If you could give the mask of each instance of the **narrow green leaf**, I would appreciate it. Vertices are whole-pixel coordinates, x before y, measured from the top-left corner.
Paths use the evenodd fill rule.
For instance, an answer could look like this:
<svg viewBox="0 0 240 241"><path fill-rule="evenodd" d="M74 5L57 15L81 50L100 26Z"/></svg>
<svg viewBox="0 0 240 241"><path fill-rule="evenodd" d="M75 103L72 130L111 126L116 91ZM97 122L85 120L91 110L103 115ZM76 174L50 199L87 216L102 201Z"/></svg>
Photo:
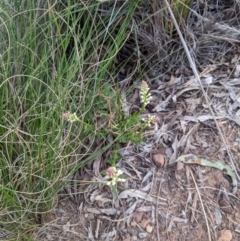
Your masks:
<svg viewBox="0 0 240 241"><path fill-rule="evenodd" d="M198 164L203 166L207 166L219 169L220 170L226 170L227 174L233 178L234 179L236 179L236 175L235 174L232 170L229 165L226 164L219 160L214 162L210 160L203 158L198 157L197 155L191 154L187 154L179 157L176 161L177 162L181 161L187 164Z"/></svg>

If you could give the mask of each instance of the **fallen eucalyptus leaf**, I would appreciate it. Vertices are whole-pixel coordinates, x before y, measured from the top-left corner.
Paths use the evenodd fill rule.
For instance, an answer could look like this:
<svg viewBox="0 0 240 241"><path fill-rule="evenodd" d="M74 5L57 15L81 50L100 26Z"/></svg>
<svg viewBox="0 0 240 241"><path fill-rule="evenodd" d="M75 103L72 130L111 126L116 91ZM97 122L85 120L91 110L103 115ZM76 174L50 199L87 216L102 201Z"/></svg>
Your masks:
<svg viewBox="0 0 240 241"><path fill-rule="evenodd" d="M148 180L153 174L153 172L152 171L148 171L146 175L144 176L142 180L142 184Z"/></svg>
<svg viewBox="0 0 240 241"><path fill-rule="evenodd" d="M228 175L232 177L234 179L236 179L236 175L235 174L229 166L221 161L218 161L214 162L207 159L201 158L196 155L192 154L185 154L187 155L183 155L178 158L177 158L176 162L182 161L183 162L187 164L200 164L198 165L213 167L222 170L226 170Z"/></svg>
<svg viewBox="0 0 240 241"><path fill-rule="evenodd" d="M112 202L112 200L107 198L102 197L102 195L99 195L95 197L95 200L98 201L102 202L102 206L103 205L107 202Z"/></svg>
<svg viewBox="0 0 240 241"><path fill-rule="evenodd" d="M222 215L219 209L215 207L214 213L217 226L220 226L222 222Z"/></svg>
<svg viewBox="0 0 240 241"><path fill-rule="evenodd" d="M182 162L188 164L196 164L204 166L212 167L221 170L226 170L227 174L232 178L232 184L233 188L232 193L235 194L236 194L237 190L237 186L236 184L237 182L235 173L232 170L229 165L226 164L219 160L214 162L210 160L198 157L197 155L191 154L186 154L186 155L179 156L175 162Z"/></svg>
<svg viewBox="0 0 240 241"><path fill-rule="evenodd" d="M131 207L127 209L124 213L127 215L131 214L135 211L138 201L137 201L132 205L131 206Z"/></svg>
<svg viewBox="0 0 240 241"><path fill-rule="evenodd" d="M100 190L99 192L99 189L94 190L91 194L90 199L90 201L93 203L94 202L96 198L99 194Z"/></svg>
<svg viewBox="0 0 240 241"><path fill-rule="evenodd" d="M240 77L240 65L238 65L235 67L234 76L236 78Z"/></svg>
<svg viewBox="0 0 240 241"><path fill-rule="evenodd" d="M188 221L188 219L181 218L173 216L172 219L174 222L185 223L189 222Z"/></svg>
<svg viewBox="0 0 240 241"><path fill-rule="evenodd" d="M137 223L140 223L143 217L144 213L143 211L138 211L136 212L135 212L133 216L133 220Z"/></svg>
<svg viewBox="0 0 240 241"><path fill-rule="evenodd" d="M144 199L144 200L152 202L153 200L155 203L156 199L146 193L143 192L138 190L130 189L128 190L126 190L120 193L118 197L120 199L132 197Z"/></svg>
<svg viewBox="0 0 240 241"><path fill-rule="evenodd" d="M152 185L152 182L149 183L144 187L141 189L142 191L146 192L150 190Z"/></svg>
<svg viewBox="0 0 240 241"><path fill-rule="evenodd" d="M113 227L113 230L109 232L109 231L105 233L104 232L101 236L102 239L105 238L103 239L107 241L114 240L116 239L117 232Z"/></svg>
<svg viewBox="0 0 240 241"><path fill-rule="evenodd" d="M87 212L93 213L96 214L100 214L113 215L117 214L117 210L114 208L103 209L91 208L87 208Z"/></svg>

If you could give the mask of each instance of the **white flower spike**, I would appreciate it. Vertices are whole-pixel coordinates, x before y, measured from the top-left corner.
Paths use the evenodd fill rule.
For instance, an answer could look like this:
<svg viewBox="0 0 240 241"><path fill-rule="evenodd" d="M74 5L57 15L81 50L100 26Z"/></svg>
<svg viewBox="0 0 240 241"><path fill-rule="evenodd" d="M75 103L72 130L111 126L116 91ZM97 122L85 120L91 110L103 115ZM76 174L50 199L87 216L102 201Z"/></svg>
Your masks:
<svg viewBox="0 0 240 241"><path fill-rule="evenodd" d="M152 98L151 94L149 92L150 89L146 81L142 81L140 93L141 104L142 103L144 108L149 104Z"/></svg>

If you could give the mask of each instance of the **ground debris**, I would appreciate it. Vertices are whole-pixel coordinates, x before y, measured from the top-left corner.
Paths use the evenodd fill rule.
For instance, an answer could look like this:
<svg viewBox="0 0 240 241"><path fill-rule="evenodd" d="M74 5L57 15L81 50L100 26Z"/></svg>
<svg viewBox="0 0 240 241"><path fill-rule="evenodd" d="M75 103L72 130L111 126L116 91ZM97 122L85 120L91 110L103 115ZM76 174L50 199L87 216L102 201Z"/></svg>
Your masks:
<svg viewBox="0 0 240 241"><path fill-rule="evenodd" d="M226 148L223 144L213 120L214 118L209 111L209 105L213 108L217 122L226 139L227 144L234 156L238 171L240 166L240 146L239 142L240 134L239 128L240 124L240 82L239 47L222 43L224 37L227 42L231 40L225 32L229 33L235 42L239 41L239 28L231 27L231 19L227 22L226 15L236 10L238 6L231 7L225 0L227 7L214 1L209 1L199 10L210 9L203 18L193 12L189 19L189 26L192 26L199 41L192 44L193 50L202 49L197 54L196 61L203 87L207 92L209 102L205 101L200 90L200 85L192 74L192 70L182 60L179 66L171 68L171 72L165 71L165 67L151 67L150 74L153 78L150 92L153 97L144 115L153 114L159 118L159 122L154 130L147 130L144 134L144 141L137 146L128 143L127 147L122 146L120 151L121 159L117 165L123 170L127 178L126 182L118 186L118 195L113 194L111 188L97 183L92 184L85 194L83 192L88 184L74 185L73 193L81 193L82 208L80 213L77 205L73 205L72 200L60 198L58 205L48 218L43 218L43 227L39 232L39 240L51 240L56 241L60 238L71 241L80 240L112 241L157 240L157 231L161 237L160 241L177 240L190 240L203 241L208 240L206 221L202 210L204 206L212 236L218 241L240 240L239 221L240 200L235 193L239 194L239 189L232 193L232 185L226 177L235 177L227 155ZM139 87L134 85L131 93L121 93L122 105L125 116L131 115L133 107L139 109ZM102 157L98 156L93 163L93 174L86 173L74 175L75 180L94 181L95 176L99 182L102 177L101 171ZM206 33L211 30L215 42L206 43ZM219 24L214 17L222 10L220 17L226 20L226 24ZM143 43L153 41L153 35L142 36ZM173 60L168 60L167 67L174 65L176 61L175 55ZM160 47L157 43L148 53L152 53ZM229 195L218 196L222 185L224 192ZM47 234L45 227L51 230L51 235ZM202 35L198 32L201 25ZM155 78L153 73L157 73Z"/></svg>
<svg viewBox="0 0 240 241"><path fill-rule="evenodd" d="M222 230L218 232L218 237L217 241L231 241L232 239L232 234L230 230Z"/></svg>

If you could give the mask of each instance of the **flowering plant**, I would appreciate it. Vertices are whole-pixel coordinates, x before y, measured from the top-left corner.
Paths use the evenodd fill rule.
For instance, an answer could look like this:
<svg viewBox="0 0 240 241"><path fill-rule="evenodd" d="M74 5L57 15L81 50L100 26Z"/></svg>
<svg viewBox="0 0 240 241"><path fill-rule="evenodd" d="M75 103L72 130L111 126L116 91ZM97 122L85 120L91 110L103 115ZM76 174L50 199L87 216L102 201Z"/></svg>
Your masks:
<svg viewBox="0 0 240 241"><path fill-rule="evenodd" d="M143 136L143 132L147 127L151 127L152 124L158 125L159 121L157 117L149 115L147 118L141 118L141 114L142 114L146 106L150 103L152 98L149 87L146 81L142 81L140 90L139 95L141 103L141 108L137 111L131 115L125 115L123 106L120 95L116 95L116 101L110 101L108 96L106 96L101 93L101 95L108 105L108 113L106 122L108 126L104 126L97 129L95 125L87 123L82 120L78 117L76 113L71 114L70 112L63 113L63 118L67 120L72 123L74 122L78 122L83 125L85 131L89 131L106 139L108 139L110 134L114 144L115 150L112 155L108 162L111 166L106 170L106 177L105 175L106 184L112 188L113 192L117 195L117 190L116 186L118 182L124 182L127 180L122 176L123 172L115 167L116 163L119 158L118 152L120 143L125 143L130 141L136 144L141 143ZM104 112L102 114L104 117ZM106 113L105 116L106 119Z"/></svg>
<svg viewBox="0 0 240 241"><path fill-rule="evenodd" d="M121 171L123 170L117 169L115 168L117 167L109 167L106 172L106 176L105 177L107 181L107 185L112 186L116 185L117 182L125 182L126 180L126 179L122 177L123 172Z"/></svg>
<svg viewBox="0 0 240 241"><path fill-rule="evenodd" d="M142 108L144 109L150 102L152 98L151 94L149 92L150 89L146 81L142 81L141 87L140 94L141 103L143 104Z"/></svg>
<svg viewBox="0 0 240 241"><path fill-rule="evenodd" d="M106 184L111 187L112 191L116 196L118 195L117 186L117 182L125 182L126 180L123 176L123 171L113 166L109 167L106 171L106 175L105 178L107 181L107 183Z"/></svg>
<svg viewBox="0 0 240 241"><path fill-rule="evenodd" d="M67 113L63 113L63 118L67 120L72 123L72 122L79 121L80 121L80 120L77 116L75 112L72 114L69 112L65 112Z"/></svg>

